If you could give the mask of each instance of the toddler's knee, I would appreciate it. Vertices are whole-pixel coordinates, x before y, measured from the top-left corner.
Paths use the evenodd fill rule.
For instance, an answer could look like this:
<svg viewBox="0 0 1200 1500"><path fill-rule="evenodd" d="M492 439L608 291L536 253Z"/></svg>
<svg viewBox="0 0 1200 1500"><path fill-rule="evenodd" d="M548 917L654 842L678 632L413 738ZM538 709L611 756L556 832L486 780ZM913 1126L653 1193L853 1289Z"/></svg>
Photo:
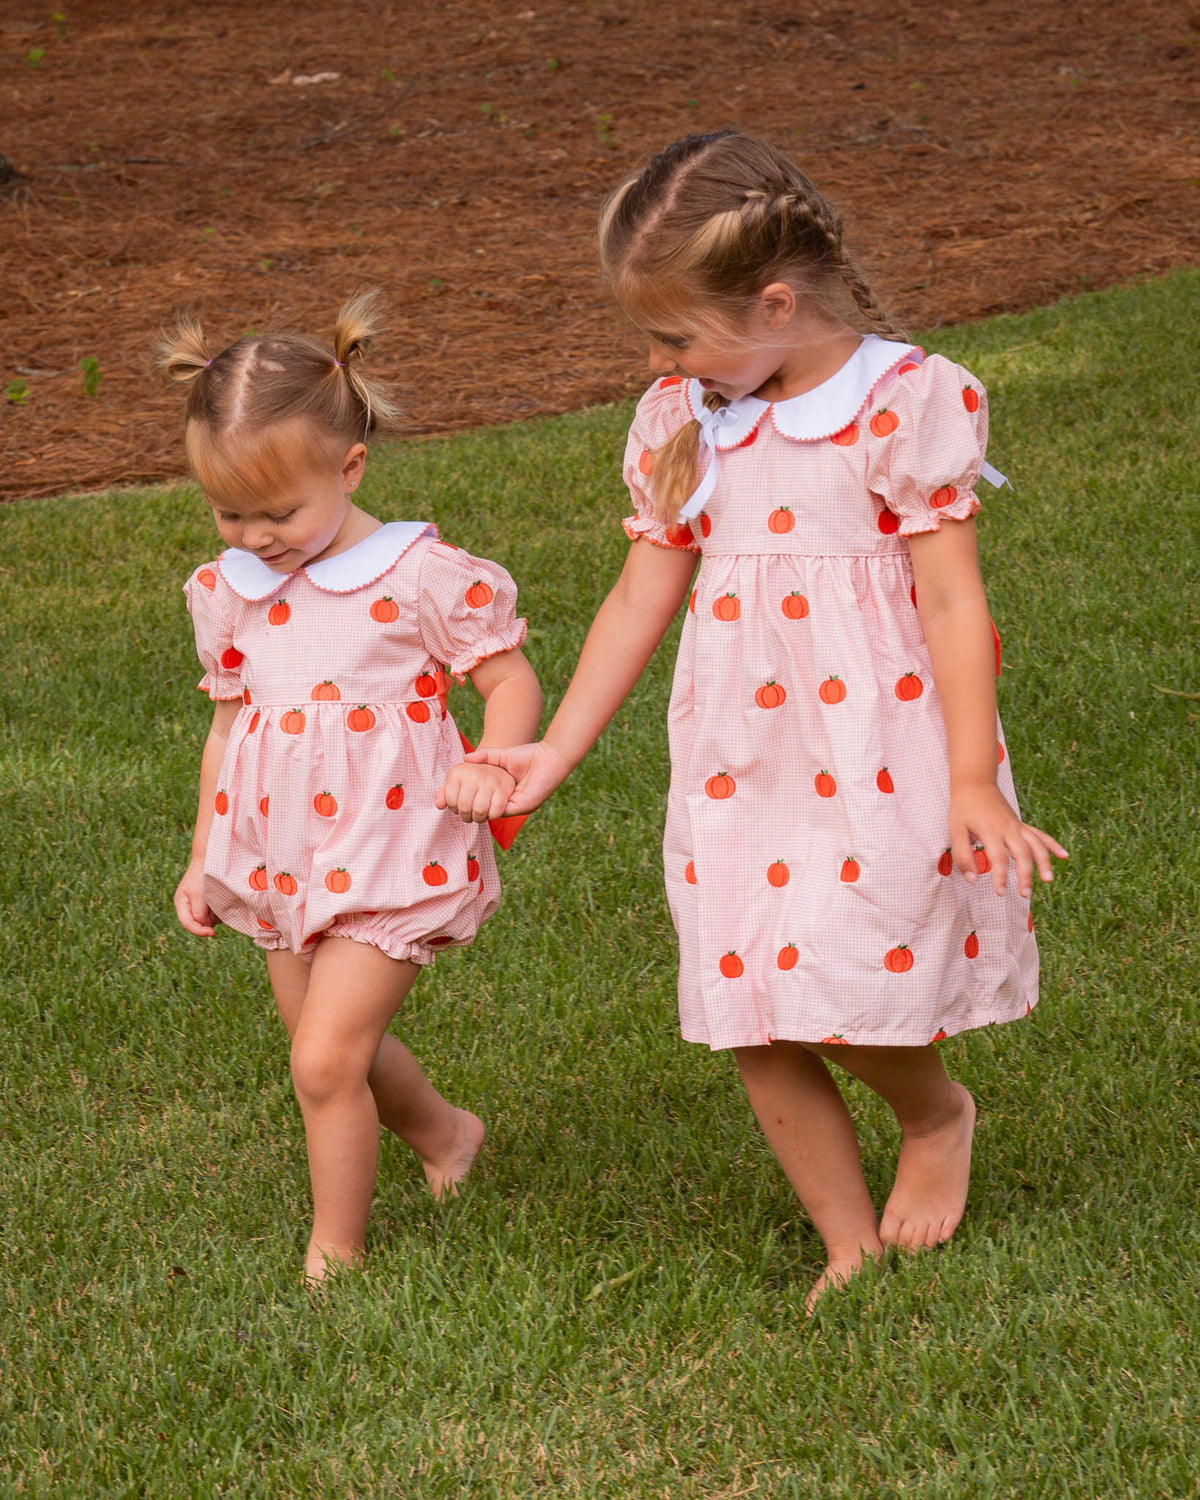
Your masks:
<svg viewBox="0 0 1200 1500"><path fill-rule="evenodd" d="M304 1102L319 1105L330 1101L354 1083L346 1069L344 1059L339 1058L335 1050L319 1039L299 1038L293 1040L290 1057L291 1075L297 1096Z"/></svg>

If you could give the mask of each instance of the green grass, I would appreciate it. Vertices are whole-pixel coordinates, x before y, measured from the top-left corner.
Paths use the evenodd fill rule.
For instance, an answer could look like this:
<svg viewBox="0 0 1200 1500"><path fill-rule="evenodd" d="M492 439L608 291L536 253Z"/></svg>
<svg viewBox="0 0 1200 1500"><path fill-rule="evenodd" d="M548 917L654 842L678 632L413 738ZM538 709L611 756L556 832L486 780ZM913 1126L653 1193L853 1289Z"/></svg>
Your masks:
<svg viewBox="0 0 1200 1500"><path fill-rule="evenodd" d="M317 1306L298 1287L309 1200L302 1133L260 960L233 934L200 944L174 925L170 896L187 848L198 756L207 721L179 583L216 542L196 497L179 488L15 505L0 513L4 707L0 723L0 1007L4 1038L0 1180L0 1494L28 1496L494 1496L1131 1497L1195 1495L1197 1260L1198 700L1161 691L1199 694L1195 376L1200 274L1189 272L932 338L987 381L994 406L992 457L1015 485L988 500L980 528L990 596L1006 645L1001 704L1025 812L1071 848L1073 864L1037 902L1045 998L1030 1022L962 1037L944 1050L982 1104L969 1218L945 1252L890 1266L803 1318L821 1249L754 1128L729 1058L680 1043L674 1015L674 955L659 869L670 648L661 653L595 753L504 859L506 903L472 950L441 957L396 1025L443 1089L487 1117L491 1144L463 1198L435 1208L403 1149L385 1148L366 1273L341 1278ZM372 460L366 503L384 517L432 517L448 537L509 565L535 628L528 648L554 703L623 551L619 465L627 407L383 451ZM886 1192L896 1140L879 1108L854 1088L872 1189Z"/></svg>

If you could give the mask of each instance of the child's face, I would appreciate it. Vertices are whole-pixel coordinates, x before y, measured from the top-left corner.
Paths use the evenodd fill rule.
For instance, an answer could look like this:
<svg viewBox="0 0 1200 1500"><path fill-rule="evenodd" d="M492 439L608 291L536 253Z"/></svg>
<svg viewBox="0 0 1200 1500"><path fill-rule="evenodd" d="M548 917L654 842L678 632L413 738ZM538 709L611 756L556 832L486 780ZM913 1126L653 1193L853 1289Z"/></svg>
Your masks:
<svg viewBox="0 0 1200 1500"><path fill-rule="evenodd" d="M366 449L361 443L351 446L341 462L297 457L255 486L252 497L243 492L223 494L208 486L205 495L220 535L226 545L253 553L271 570L285 575L338 550L350 518L358 514L351 498L363 472Z"/></svg>
<svg viewBox="0 0 1200 1500"><path fill-rule="evenodd" d="M657 376L676 374L699 380L705 391L714 391L729 401L758 391L776 377L787 360L793 340L790 329L796 305L795 295L786 284L774 283L765 289L742 319L735 322L709 315L698 328L689 328L686 309L670 327L648 330L650 370Z"/></svg>

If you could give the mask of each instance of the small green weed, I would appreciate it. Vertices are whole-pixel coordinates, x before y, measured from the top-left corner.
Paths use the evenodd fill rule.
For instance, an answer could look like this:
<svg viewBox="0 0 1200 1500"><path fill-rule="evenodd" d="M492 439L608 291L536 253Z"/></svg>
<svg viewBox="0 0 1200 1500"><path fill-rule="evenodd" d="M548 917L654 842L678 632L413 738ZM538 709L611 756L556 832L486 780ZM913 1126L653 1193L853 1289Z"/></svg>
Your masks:
<svg viewBox="0 0 1200 1500"><path fill-rule="evenodd" d="M28 398L29 392L28 382L20 377L9 382L5 389L5 400L11 404L20 406L25 404Z"/></svg>
<svg viewBox="0 0 1200 1500"><path fill-rule="evenodd" d="M45 56L45 49L40 47L34 47L27 52L25 60L27 67L34 69L39 67Z"/></svg>
<svg viewBox="0 0 1200 1500"><path fill-rule="evenodd" d="M80 360L78 368L82 371L84 391L86 396L93 399L98 393L103 377L98 359L92 355Z"/></svg>

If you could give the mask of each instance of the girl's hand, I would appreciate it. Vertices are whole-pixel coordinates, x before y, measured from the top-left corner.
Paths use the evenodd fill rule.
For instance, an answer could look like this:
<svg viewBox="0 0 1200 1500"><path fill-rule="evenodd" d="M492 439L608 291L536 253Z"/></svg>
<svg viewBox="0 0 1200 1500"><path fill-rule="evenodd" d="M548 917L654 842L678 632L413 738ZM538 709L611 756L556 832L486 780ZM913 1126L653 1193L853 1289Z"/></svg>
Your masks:
<svg viewBox="0 0 1200 1500"><path fill-rule="evenodd" d="M468 763L505 768L515 780L515 790L503 810L508 816L528 813L540 806L571 772L572 764L546 740L538 743L507 747L480 748L466 757Z"/></svg>
<svg viewBox="0 0 1200 1500"><path fill-rule="evenodd" d="M1022 822L995 785L982 785L951 794L949 830L953 860L967 881L975 883L979 876L976 850L980 845L990 863L993 887L998 896L1006 889L1009 859L1015 861L1020 892L1027 900L1032 894L1034 865L1044 883L1054 880L1050 854L1063 859L1070 857L1064 847L1044 832Z"/></svg>
<svg viewBox="0 0 1200 1500"><path fill-rule="evenodd" d="M174 904L178 918L185 929L194 935L204 937L213 936L220 920L212 911L205 898L203 888L203 862L193 860L187 868L174 894Z"/></svg>
<svg viewBox="0 0 1200 1500"><path fill-rule="evenodd" d="M452 768L435 797L435 806L458 815L463 822L482 823L503 815L516 783L514 776L496 764L468 764L464 762Z"/></svg>

